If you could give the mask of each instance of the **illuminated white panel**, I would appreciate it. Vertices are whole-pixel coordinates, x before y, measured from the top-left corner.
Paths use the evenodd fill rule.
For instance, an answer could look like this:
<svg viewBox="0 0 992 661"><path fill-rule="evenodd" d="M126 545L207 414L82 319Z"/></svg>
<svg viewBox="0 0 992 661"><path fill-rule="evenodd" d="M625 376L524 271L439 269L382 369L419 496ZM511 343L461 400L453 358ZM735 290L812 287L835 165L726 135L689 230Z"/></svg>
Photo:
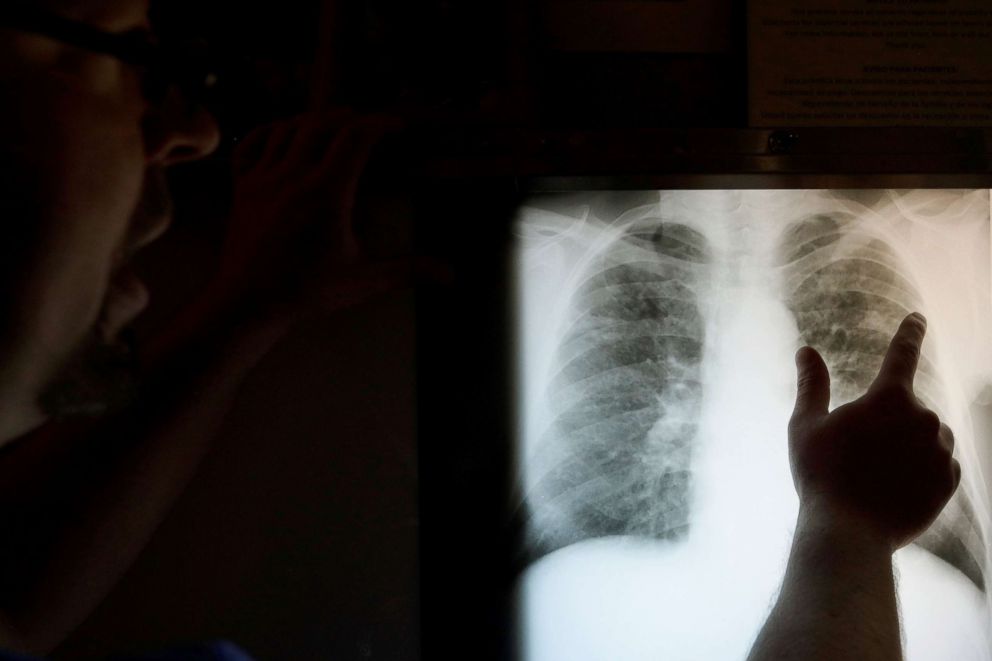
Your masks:
<svg viewBox="0 0 992 661"><path fill-rule="evenodd" d="M876 373L889 339L906 313L918 309L930 320L916 383L917 395L954 429L963 475L961 487L929 532L896 556L901 610L909 661L990 659L989 568L992 366L992 238L989 191L682 191L575 194L534 198L519 216L520 358L519 484L526 524L522 553L530 563L520 582L521 645L524 659L743 659L773 603L784 571L798 505L788 466L786 428L795 395L793 353L804 343L818 348L832 370L832 408L860 395Z"/></svg>

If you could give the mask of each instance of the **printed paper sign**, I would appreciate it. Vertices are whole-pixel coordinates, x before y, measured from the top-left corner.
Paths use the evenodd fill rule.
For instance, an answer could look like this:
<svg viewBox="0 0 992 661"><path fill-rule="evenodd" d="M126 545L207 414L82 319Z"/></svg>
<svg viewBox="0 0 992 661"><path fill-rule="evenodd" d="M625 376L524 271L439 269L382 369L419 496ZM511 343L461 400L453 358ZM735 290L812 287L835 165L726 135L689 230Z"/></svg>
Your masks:
<svg viewBox="0 0 992 661"><path fill-rule="evenodd" d="M749 109L751 126L992 126L992 5L983 0L751 0L749 10Z"/></svg>

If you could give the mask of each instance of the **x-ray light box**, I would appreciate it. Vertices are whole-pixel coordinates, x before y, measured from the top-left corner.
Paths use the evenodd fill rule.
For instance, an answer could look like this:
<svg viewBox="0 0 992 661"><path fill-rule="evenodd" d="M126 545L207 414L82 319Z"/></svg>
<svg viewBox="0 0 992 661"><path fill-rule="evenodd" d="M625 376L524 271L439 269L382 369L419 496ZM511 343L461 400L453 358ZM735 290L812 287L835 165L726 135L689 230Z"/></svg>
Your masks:
<svg viewBox="0 0 992 661"><path fill-rule="evenodd" d="M963 474L960 489L928 532L896 555L899 601L908 661L988 660L992 649L989 592L992 460L992 234L989 189L873 190L687 190L548 193L526 199L513 226L517 349L516 506L523 522L518 551L524 566L515 590L520 658L538 661L610 659L743 659L771 607L783 576L798 505L788 465L786 427L795 394L794 351L806 343L821 351L831 371L832 408L858 397L872 380L901 318L916 309L930 321L915 384L917 397L952 427Z"/></svg>

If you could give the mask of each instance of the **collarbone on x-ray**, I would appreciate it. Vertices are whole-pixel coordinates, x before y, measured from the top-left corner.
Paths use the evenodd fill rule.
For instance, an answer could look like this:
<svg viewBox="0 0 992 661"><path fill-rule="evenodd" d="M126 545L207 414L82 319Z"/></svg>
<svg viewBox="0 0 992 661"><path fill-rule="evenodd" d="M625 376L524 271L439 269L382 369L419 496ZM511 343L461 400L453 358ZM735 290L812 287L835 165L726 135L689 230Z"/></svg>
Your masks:
<svg viewBox="0 0 992 661"><path fill-rule="evenodd" d="M820 350L831 372L831 409L861 396L875 377L895 328L910 311L922 311L931 322L915 381L916 396L954 428L963 475L961 488L916 546L959 576L978 597L987 636L988 498L982 460L967 413L972 394L963 386L990 375L987 348L959 346L971 327L988 323L990 299L973 290L989 254L989 191L668 191L566 196L525 208L520 214L525 359L540 356L524 367L525 417L521 477L525 526L523 555L532 561L590 540L615 539L619 543L648 543L677 562L678 548L694 548L698 558L726 539L705 529L764 517L773 536L788 528L796 503L787 472L786 428L791 374L785 366L795 349L807 343ZM917 642L910 659L933 659L925 644ZM987 243L968 256L954 242L973 247L976 238ZM769 545L781 557L785 534ZM761 540L743 540L739 545L761 548Z"/></svg>

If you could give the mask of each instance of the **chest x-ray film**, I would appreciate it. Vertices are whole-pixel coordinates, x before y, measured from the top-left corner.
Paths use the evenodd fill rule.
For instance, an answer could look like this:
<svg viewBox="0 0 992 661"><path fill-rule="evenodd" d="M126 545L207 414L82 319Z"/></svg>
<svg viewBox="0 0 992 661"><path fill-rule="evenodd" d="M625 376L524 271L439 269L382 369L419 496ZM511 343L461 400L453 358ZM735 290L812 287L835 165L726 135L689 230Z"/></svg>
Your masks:
<svg viewBox="0 0 992 661"><path fill-rule="evenodd" d="M794 352L806 343L820 350L831 372L832 408L861 396L873 379L899 322L911 311L922 311L930 322L915 383L917 397L952 427L963 475L959 488L930 530L895 555L900 613L908 661L990 659L989 553L992 383L992 289L990 285L990 195L988 190L762 191L735 190L557 194L535 197L521 209L516 227L520 349L519 510L524 527L518 610L522 658L530 660L743 660L773 604L784 574L798 508L787 456L787 423L796 397Z"/></svg>

